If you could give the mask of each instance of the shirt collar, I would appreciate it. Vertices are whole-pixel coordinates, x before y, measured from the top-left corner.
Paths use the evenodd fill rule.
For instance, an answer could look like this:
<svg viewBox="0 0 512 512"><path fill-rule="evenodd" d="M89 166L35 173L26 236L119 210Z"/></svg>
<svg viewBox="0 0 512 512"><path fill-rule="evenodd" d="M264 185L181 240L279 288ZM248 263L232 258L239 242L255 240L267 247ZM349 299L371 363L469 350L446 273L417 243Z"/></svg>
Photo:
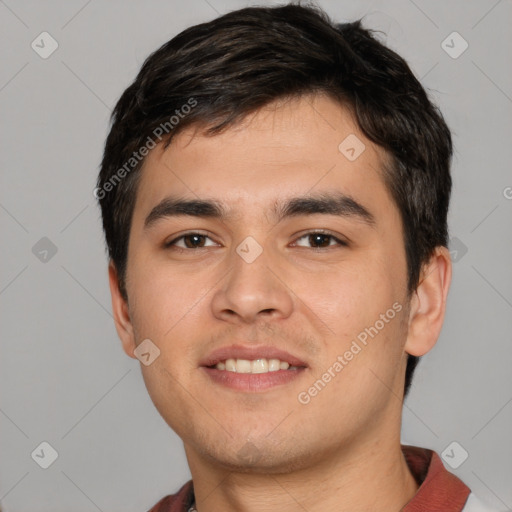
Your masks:
<svg viewBox="0 0 512 512"><path fill-rule="evenodd" d="M444 512L459 512L463 509L471 490L455 475L446 470L439 456L434 451L418 447L402 445L402 451L411 472L420 486L416 494L403 508L401 512L433 512L442 510Z"/></svg>

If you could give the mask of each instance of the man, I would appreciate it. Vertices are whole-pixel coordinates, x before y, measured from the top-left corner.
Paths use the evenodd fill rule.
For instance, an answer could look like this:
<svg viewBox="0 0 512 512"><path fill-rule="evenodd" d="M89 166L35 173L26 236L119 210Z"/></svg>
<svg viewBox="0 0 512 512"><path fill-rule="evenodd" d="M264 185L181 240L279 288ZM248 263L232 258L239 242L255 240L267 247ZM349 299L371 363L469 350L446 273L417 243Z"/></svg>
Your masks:
<svg viewBox="0 0 512 512"><path fill-rule="evenodd" d="M434 346L442 328L452 267L447 246L447 215L450 193L451 135L442 117L402 58L378 42L359 22L335 26L319 8L289 5L270 8L246 8L185 30L150 56L115 108L97 186L110 259L109 276L116 327L126 354L141 359L143 376L151 398L165 421L183 440L192 478L176 495L164 497L151 511L398 511L486 511L462 481L447 471L433 451L400 445L401 410L417 360Z"/></svg>

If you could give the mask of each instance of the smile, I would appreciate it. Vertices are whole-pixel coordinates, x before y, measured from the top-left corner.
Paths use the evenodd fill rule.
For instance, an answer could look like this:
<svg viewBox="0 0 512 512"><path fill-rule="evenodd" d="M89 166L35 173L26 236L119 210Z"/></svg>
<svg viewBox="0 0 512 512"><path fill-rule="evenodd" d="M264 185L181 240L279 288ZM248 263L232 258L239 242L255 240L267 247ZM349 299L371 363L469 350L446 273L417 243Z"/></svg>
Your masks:
<svg viewBox="0 0 512 512"><path fill-rule="evenodd" d="M239 373L246 373L259 374L272 372L276 372L280 370L298 370L300 367L291 365L286 361L274 358L272 359L260 358L251 360L245 359L238 359L230 358L216 364L215 367L218 370Z"/></svg>

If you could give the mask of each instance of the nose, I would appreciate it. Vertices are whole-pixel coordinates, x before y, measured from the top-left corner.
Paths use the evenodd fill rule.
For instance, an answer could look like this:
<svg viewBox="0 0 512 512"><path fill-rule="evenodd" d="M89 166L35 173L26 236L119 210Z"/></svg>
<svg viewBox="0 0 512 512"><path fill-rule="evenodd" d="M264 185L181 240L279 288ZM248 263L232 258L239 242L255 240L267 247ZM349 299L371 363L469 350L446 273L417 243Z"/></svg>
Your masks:
<svg viewBox="0 0 512 512"><path fill-rule="evenodd" d="M222 280L219 288L213 295L211 305L215 317L221 320L238 323L252 323L263 317L281 319L289 317L293 309L293 294L286 284L282 271L278 268L276 260L268 249L264 249L260 255L252 262L245 261L234 249L232 254L230 263L231 267L226 278Z"/></svg>

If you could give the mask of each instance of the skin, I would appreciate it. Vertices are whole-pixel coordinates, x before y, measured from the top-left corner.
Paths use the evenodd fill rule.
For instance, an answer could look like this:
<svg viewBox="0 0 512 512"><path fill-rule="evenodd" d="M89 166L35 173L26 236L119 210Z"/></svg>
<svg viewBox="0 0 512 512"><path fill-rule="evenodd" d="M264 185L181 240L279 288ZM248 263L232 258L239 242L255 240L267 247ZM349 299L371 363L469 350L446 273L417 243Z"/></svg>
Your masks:
<svg viewBox="0 0 512 512"><path fill-rule="evenodd" d="M126 280L128 303L121 298L114 265L109 269L114 320L125 351L132 358L137 344L148 337L162 351L150 366L141 366L147 389L160 414L183 441L193 479L198 511L320 511L398 511L413 497L418 487L400 451L400 429L406 355L424 355L433 347L440 334L451 277L451 264L448 250L439 246L423 269L419 287L409 298L406 290L407 272L402 227L398 210L384 184L381 171L387 155L362 134L348 111L328 97L317 95L273 103L220 134L209 138L193 126L179 133L165 151L160 144L147 157L139 185L130 234ZM200 361L213 350L238 342L249 346L268 345L281 348L307 362L308 367L292 382L261 392L240 392L213 382L200 367ZM376 217L372 227L358 219L316 213L288 218L278 223L269 213L275 201L301 195L336 191L349 194ZM163 218L144 230L144 220L153 207L170 194L192 199L214 198L223 202L233 215L223 220L187 216ZM306 406L298 401L298 393L309 389L350 347L353 340L397 302L404 307ZM190 231L210 234L197 249L188 249L181 239L182 252L162 244ZM337 148L349 134L355 134L367 147L352 163ZM264 250L256 260L247 264L235 250L248 235L254 238ZM322 229L349 243L345 247L328 238L321 250L303 234Z"/></svg>

